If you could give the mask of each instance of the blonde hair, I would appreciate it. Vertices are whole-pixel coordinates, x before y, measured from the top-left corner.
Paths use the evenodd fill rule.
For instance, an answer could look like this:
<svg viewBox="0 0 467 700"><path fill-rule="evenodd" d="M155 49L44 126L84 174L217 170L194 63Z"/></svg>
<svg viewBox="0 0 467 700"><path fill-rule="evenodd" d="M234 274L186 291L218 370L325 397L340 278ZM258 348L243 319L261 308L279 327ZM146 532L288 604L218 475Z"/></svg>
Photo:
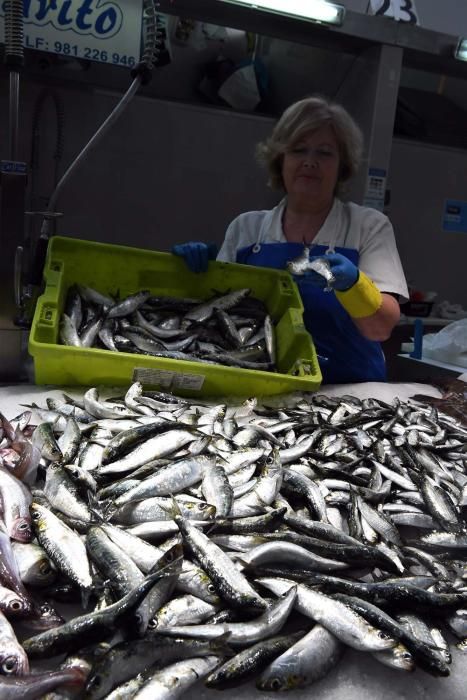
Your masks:
<svg viewBox="0 0 467 700"><path fill-rule="evenodd" d="M282 174L282 163L285 152L308 134L324 126L330 126L334 131L339 148L340 168L336 190L340 190L342 185L357 173L363 146L363 139L362 132L348 112L340 105L319 96L314 96L299 101L293 104L286 109L275 126L271 135L268 139L257 146L257 158L267 168L269 175L269 185L275 189L284 189Z"/></svg>

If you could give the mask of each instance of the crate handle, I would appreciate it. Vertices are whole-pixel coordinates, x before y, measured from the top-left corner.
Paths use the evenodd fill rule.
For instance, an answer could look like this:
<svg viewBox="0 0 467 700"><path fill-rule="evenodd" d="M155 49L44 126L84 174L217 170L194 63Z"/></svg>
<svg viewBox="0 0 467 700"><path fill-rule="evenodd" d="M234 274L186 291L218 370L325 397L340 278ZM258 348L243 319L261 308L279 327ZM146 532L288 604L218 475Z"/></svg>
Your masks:
<svg viewBox="0 0 467 700"><path fill-rule="evenodd" d="M309 376L313 374L313 366L309 359L304 359L298 358L295 362L289 372L289 374L300 377Z"/></svg>
<svg viewBox="0 0 467 700"><path fill-rule="evenodd" d="M293 281L289 274L288 276L283 276L280 281L281 282L282 292L287 295L291 295L294 294Z"/></svg>
<svg viewBox="0 0 467 700"><path fill-rule="evenodd" d="M47 281L47 285L56 287L60 285L63 271L63 261L52 260L48 268L44 271L44 275Z"/></svg>
<svg viewBox="0 0 467 700"><path fill-rule="evenodd" d="M48 327L52 327L55 325L56 321L57 310L56 307L48 305L49 304L44 304L41 310L40 314L40 318L39 325Z"/></svg>
<svg viewBox="0 0 467 700"><path fill-rule="evenodd" d="M299 309L290 308L289 311L292 323L294 329L300 329L308 334L304 325L303 319L303 315Z"/></svg>

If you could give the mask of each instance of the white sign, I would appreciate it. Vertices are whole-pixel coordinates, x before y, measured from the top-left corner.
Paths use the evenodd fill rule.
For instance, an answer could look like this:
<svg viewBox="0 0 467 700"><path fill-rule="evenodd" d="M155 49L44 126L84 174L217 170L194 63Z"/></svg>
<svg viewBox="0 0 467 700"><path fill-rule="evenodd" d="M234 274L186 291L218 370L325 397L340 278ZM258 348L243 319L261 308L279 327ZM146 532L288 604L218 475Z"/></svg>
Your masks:
<svg viewBox="0 0 467 700"><path fill-rule="evenodd" d="M24 47L58 54L74 58L84 59L128 67L136 64L140 57L143 0L23 0L24 28ZM4 44L4 21L6 0L0 0L0 41Z"/></svg>
<svg viewBox="0 0 467 700"><path fill-rule="evenodd" d="M368 172L366 191L363 203L366 206L382 211L384 210L386 183L386 170L378 168L370 168Z"/></svg>
<svg viewBox="0 0 467 700"><path fill-rule="evenodd" d="M397 21L406 22L419 25L419 21L415 5L415 0L370 0L370 4L369 13L375 15L382 15L393 18Z"/></svg>

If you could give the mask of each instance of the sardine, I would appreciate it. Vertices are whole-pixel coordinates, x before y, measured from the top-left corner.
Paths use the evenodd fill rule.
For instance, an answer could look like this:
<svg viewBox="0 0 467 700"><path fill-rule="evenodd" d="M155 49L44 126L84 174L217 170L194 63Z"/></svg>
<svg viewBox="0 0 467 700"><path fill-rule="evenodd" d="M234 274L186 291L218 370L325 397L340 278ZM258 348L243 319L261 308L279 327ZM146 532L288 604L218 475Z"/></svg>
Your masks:
<svg viewBox="0 0 467 700"><path fill-rule="evenodd" d="M52 672L46 672L30 674L26 676L12 677L8 677L0 676L0 697L4 700L35 700L43 697L45 693L65 684L80 687L83 681L83 677L81 671L75 667L70 669Z"/></svg>
<svg viewBox="0 0 467 700"><path fill-rule="evenodd" d="M219 594L231 605L236 608L264 609L266 604L235 566L228 556L204 534L193 525L179 513L174 513L174 519L181 532L185 544L192 553L209 576L216 587Z"/></svg>
<svg viewBox="0 0 467 700"><path fill-rule="evenodd" d="M206 656L208 657L194 658L185 660L174 663L161 670L156 671L150 675L133 697L136 700L171 700L180 697L185 693L189 692L189 688L196 684L198 680L203 678L218 665L220 658L216 656Z"/></svg>
<svg viewBox="0 0 467 700"><path fill-rule="evenodd" d="M230 646L243 646L247 644L253 644L280 631L285 623L294 605L297 593L293 585L286 594L273 603L258 617L251 621L199 625L193 624L182 626L173 625L162 630L162 634L173 636L181 635L203 640L211 640L222 635L226 635Z"/></svg>
<svg viewBox="0 0 467 700"><path fill-rule="evenodd" d="M275 691L290 690L306 687L326 676L339 661L343 652L343 645L325 628L317 623L311 631L304 635L274 660L263 672L256 682L258 689Z"/></svg>
<svg viewBox="0 0 467 700"><path fill-rule="evenodd" d="M282 579L261 578L256 581L278 595L282 595L296 585L297 590L296 607L297 611L319 623L345 644L359 650L370 651L378 651L393 647L396 642L390 636L381 635L380 631L368 623L359 615L342 603L330 597L316 591L307 586Z"/></svg>
<svg viewBox="0 0 467 700"><path fill-rule="evenodd" d="M30 507L31 515L36 537L58 570L62 572L84 590L89 590L92 585L92 579L85 547L79 536L45 507L33 502Z"/></svg>
<svg viewBox="0 0 467 700"><path fill-rule="evenodd" d="M2 674L7 675L23 676L29 673L29 667L28 658L24 650L18 641L11 625L1 611L0 613L0 670Z"/></svg>
<svg viewBox="0 0 467 700"><path fill-rule="evenodd" d="M237 654L211 673L205 680L205 685L209 688L222 689L235 687L250 680L254 680L257 676L268 663L285 651L304 635L301 631L293 634L277 636L258 642Z"/></svg>
<svg viewBox="0 0 467 700"><path fill-rule="evenodd" d="M148 575L143 582L118 601L101 611L90 613L76 617L57 628L47 631L23 641L23 647L30 658L48 658L62 653L75 651L87 645L96 643L113 635L116 624L125 619L130 620L138 607L156 581L166 574L163 572L157 571ZM176 546L173 550L172 562L181 557L181 548Z"/></svg>

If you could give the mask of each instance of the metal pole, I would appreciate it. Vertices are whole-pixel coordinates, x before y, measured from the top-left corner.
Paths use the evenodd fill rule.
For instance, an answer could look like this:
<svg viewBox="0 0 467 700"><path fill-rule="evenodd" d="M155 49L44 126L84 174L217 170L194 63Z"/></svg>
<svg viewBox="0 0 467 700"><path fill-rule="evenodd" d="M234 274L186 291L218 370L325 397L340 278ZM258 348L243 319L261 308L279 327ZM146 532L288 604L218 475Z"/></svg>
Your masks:
<svg viewBox="0 0 467 700"><path fill-rule="evenodd" d="M18 310L16 302L21 295L21 278L19 268L22 254L17 254L17 247L23 243L26 182L26 164L18 161L19 151L19 101L20 71L24 61L23 38L23 0L5 0L1 2L5 17L5 41L4 62L9 72L9 90L8 159L0 161L0 352L0 381L18 380L22 374L22 332L16 325Z"/></svg>
<svg viewBox="0 0 467 700"><path fill-rule="evenodd" d="M17 158L18 144L19 118L19 73L15 71L10 71L9 80L10 93L9 96L9 159L15 162Z"/></svg>

